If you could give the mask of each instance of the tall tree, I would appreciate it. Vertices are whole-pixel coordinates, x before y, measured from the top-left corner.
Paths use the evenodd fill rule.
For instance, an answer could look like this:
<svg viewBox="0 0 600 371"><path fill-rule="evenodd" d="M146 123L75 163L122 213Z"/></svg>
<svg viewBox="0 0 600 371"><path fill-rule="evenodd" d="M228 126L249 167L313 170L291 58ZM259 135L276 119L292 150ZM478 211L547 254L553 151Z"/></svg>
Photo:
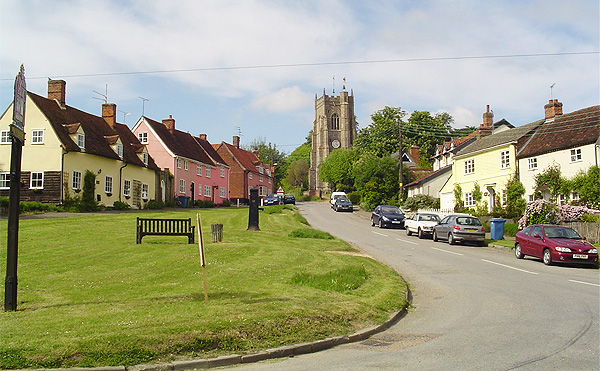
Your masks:
<svg viewBox="0 0 600 371"><path fill-rule="evenodd" d="M406 112L399 107L391 107L387 106L383 109L378 111L371 115L372 124L360 130L357 136L354 146L361 152L368 152L380 157L386 157L398 151L399 147L399 132L398 123L403 124L402 118L406 116Z"/></svg>
<svg viewBox="0 0 600 371"><path fill-rule="evenodd" d="M308 186L309 165L307 161L303 159L298 160L293 162L289 164L286 180L288 184L295 188L299 187L302 190L306 190Z"/></svg>
<svg viewBox="0 0 600 371"><path fill-rule="evenodd" d="M286 176L287 172L286 154L278 149L276 145L271 143L272 142L267 143L265 138L259 137L248 144L243 146L243 149L251 152L258 151L258 158L265 164L273 165L275 167L274 178L275 183L274 186L278 185L281 181Z"/></svg>
<svg viewBox="0 0 600 371"><path fill-rule="evenodd" d="M371 210L379 204L398 204L398 193L399 189L398 172L398 161L389 157L385 157L381 158L371 153L364 153L354 164L352 174L354 178L356 188L361 194L361 207L367 210Z"/></svg>
<svg viewBox="0 0 600 371"><path fill-rule="evenodd" d="M407 121L402 127L402 133L403 147L418 146L420 149L421 158L429 159L431 156L435 155L436 145L444 142L450 135L451 126L453 119L447 112L439 112L432 116L429 111L414 111L410 116Z"/></svg>
<svg viewBox="0 0 600 371"><path fill-rule="evenodd" d="M320 167L319 175L322 181L329 183L333 190L349 191L353 190L354 178L353 180L352 170L353 164L359 156L356 151L352 149L337 149L332 151L326 159L322 163Z"/></svg>

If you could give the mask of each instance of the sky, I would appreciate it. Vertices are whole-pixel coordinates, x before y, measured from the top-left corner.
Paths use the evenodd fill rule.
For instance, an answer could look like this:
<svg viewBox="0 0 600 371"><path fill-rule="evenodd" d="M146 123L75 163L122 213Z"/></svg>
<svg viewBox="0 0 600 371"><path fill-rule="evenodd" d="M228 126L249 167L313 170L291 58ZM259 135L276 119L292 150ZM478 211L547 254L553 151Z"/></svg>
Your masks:
<svg viewBox="0 0 600 371"><path fill-rule="evenodd" d="M288 154L303 143L313 125L315 96L336 95L344 88L353 92L359 130L371 124L371 115L386 106L399 107L406 111L448 112L453 116L455 128L480 125L487 104L491 106L495 121L505 118L516 127L542 118L549 99L559 99L565 113L600 104L600 12L598 0L481 1L467 0L379 1L306 0L302 1L260 0L180 0L82 1L0 0L0 111L4 111L12 102L15 77L23 63L28 90L46 97L48 77L67 81L67 105L100 116L103 100L117 104L117 120L132 127L142 114L158 121L173 115L177 129L197 135L206 133L210 143L231 142L234 135L241 135L241 146L261 139Z"/></svg>

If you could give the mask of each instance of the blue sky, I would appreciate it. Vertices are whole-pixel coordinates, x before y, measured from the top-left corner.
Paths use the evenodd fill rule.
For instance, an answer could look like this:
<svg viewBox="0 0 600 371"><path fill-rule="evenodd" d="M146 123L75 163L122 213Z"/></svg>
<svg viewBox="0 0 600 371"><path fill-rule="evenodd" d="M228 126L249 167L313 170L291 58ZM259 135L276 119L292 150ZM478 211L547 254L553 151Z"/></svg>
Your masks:
<svg viewBox="0 0 600 371"><path fill-rule="evenodd" d="M315 94L339 92L346 76L346 87L353 90L359 128L369 125L371 114L387 105L407 110L448 111L455 119L455 127L478 125L488 103L499 121L502 117L517 126L542 118L544 105L552 97L562 101L564 113L600 103L600 12L598 0L545 1L335 1L331 0L283 1L192 1L67 1L1 0L0 5L0 104L2 111L11 103L14 78L24 63L28 90L46 96L48 77L67 80L67 104L100 116L102 102L94 91L104 93L107 85L109 102L117 104L118 120L132 126L142 113L142 97L146 98L144 115L159 121L172 115L178 129L196 134L205 133L211 143L228 142L241 131L242 145L261 137L287 153L303 143L313 123ZM499 58L462 58L464 57L504 56ZM506 57L516 55L539 55L527 57Z"/></svg>

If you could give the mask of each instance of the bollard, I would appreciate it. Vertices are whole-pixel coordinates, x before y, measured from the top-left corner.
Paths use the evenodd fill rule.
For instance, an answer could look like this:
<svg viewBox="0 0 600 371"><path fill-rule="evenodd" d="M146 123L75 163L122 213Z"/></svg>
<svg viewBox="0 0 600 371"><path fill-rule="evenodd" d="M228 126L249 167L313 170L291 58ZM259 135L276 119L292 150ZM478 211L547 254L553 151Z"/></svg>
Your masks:
<svg viewBox="0 0 600 371"><path fill-rule="evenodd" d="M247 230L259 231L259 204L258 189L254 188L250 188L249 211L248 226Z"/></svg>
<svg viewBox="0 0 600 371"><path fill-rule="evenodd" d="M212 242L214 243L218 242L222 242L223 232L223 224L217 223L219 224L211 224Z"/></svg>

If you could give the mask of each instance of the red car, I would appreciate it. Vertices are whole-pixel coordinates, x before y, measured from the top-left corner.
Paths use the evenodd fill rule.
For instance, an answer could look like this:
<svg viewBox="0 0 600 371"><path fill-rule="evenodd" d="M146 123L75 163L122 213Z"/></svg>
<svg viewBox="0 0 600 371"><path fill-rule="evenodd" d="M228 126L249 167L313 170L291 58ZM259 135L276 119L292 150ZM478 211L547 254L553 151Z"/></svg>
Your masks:
<svg viewBox="0 0 600 371"><path fill-rule="evenodd" d="M595 266L598 262L598 256L597 249L571 228L555 225L530 225L523 230L517 233L515 239L515 254L516 258L521 259L526 255L542 258L544 264L549 265L556 262L593 264Z"/></svg>

